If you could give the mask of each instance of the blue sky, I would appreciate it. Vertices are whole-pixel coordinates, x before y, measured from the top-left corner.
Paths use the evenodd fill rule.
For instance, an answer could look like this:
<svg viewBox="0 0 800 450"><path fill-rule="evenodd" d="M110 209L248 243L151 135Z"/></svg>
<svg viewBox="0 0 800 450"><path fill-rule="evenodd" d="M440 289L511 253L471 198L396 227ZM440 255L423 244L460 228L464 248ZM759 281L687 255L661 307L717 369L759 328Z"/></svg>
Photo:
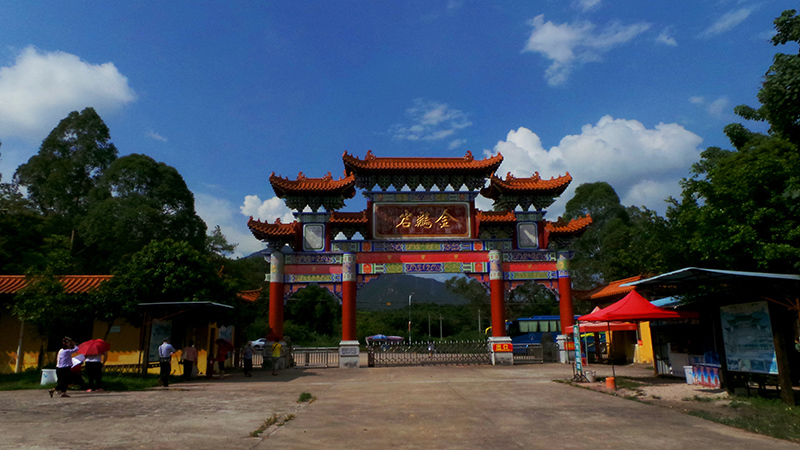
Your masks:
<svg viewBox="0 0 800 450"><path fill-rule="evenodd" d="M737 104L757 106L756 93L775 52L797 52L797 47L772 47L773 21L783 10L798 6L795 1L692 1L648 2L595 0L555 1L263 1L187 2L3 2L0 9L0 174L8 182L17 166L36 153L43 138L71 111L93 105L109 127L120 154L143 153L178 169L195 195L198 212L211 229L218 224L242 256L264 247L246 229L247 218L292 220L290 212L274 195L267 179L272 172L292 179L301 171L312 177L343 174L341 155L345 150L362 158L369 149L378 156L462 156L469 150L478 158L501 152L506 158L498 173L529 177L535 170L546 178L570 172L574 179L571 189L547 213L555 221L575 187L587 182L608 181L627 205L643 205L664 214L664 198L680 194L678 183L707 146L730 147L722 132L724 125L739 120L732 111ZM345 208L353 212L365 207L360 195Z"/></svg>

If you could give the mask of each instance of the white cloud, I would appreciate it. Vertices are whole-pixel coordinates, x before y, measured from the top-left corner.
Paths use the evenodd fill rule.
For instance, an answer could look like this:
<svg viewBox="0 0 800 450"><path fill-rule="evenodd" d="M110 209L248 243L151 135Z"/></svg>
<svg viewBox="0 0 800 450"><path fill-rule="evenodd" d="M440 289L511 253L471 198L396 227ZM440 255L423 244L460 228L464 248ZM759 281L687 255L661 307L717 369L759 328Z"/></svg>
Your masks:
<svg viewBox="0 0 800 450"><path fill-rule="evenodd" d="M581 22L570 24L556 24L550 21L544 22L544 15L539 15L529 22L533 30L522 52L532 52L539 53L551 61L551 65L546 69L545 78L551 86L563 84L567 79L574 68L588 62L596 62L601 60L603 54L618 46L628 42L649 29L651 25L643 22L630 25L623 25L619 23L612 23L600 30L593 24L589 22Z"/></svg>
<svg viewBox="0 0 800 450"><path fill-rule="evenodd" d="M735 10L727 12L701 34L702 37L706 37L718 35L731 30L748 18L755 8L756 7L745 7Z"/></svg>
<svg viewBox="0 0 800 450"><path fill-rule="evenodd" d="M472 125L466 114L459 110L450 108L447 104L415 98L414 106L406 110L406 115L412 122L393 125L390 131L396 139L416 141L420 140L427 141L440 140L452 136L459 130Z"/></svg>
<svg viewBox="0 0 800 450"><path fill-rule="evenodd" d="M168 139L155 132L155 131L150 130L146 132L146 136L154 140L160 141L163 142L168 142Z"/></svg>
<svg viewBox="0 0 800 450"><path fill-rule="evenodd" d="M30 45L20 53L13 65L0 68L0 137L17 137L35 140L40 140L57 125L58 121L74 110L81 110L91 105L100 112L116 109L135 100L136 95L129 85L127 80L111 62L97 65L82 61L78 56L62 52L41 52Z"/></svg>
<svg viewBox="0 0 800 450"><path fill-rule="evenodd" d="M574 177L571 186L550 209L548 216L552 219L563 212L565 203L572 197L575 188L584 183L604 181L612 185L622 199L638 206L644 205L663 214L665 210L664 198L678 193L678 180L687 175L689 166L698 160L702 138L676 124L659 124L650 130L636 120L616 119L605 115L594 125L589 124L582 127L580 134L564 137L558 145L548 149L544 148L538 136L532 131L523 127L509 132L505 141L501 141L492 149L484 152L487 156L501 152L505 159L498 172L504 176L508 172L520 177L528 177L537 171L544 179L569 173Z"/></svg>
<svg viewBox="0 0 800 450"><path fill-rule="evenodd" d="M659 34L656 38L656 42L673 47L678 45L677 41L671 36L671 27L667 27L659 33Z"/></svg>
<svg viewBox="0 0 800 450"><path fill-rule="evenodd" d="M602 0L578 0L575 6L580 10L584 12L594 9L599 6Z"/></svg>
<svg viewBox="0 0 800 450"><path fill-rule="evenodd" d="M241 212L244 216L251 216L258 220L274 222L275 218L280 218L283 223L289 223L295 220L291 210L285 205L284 201L276 196L263 201L256 195L246 195L243 205L239 207Z"/></svg>
<svg viewBox="0 0 800 450"><path fill-rule="evenodd" d="M457 139L452 141L451 141L449 145L448 144L448 149L455 149L463 145L467 142L466 139Z"/></svg>
<svg viewBox="0 0 800 450"><path fill-rule="evenodd" d="M729 98L725 96L721 97L709 102L702 96L694 96L689 98L689 102L696 105L704 107L704 108L709 115L715 118L724 118L733 110L730 106L731 102Z"/></svg>

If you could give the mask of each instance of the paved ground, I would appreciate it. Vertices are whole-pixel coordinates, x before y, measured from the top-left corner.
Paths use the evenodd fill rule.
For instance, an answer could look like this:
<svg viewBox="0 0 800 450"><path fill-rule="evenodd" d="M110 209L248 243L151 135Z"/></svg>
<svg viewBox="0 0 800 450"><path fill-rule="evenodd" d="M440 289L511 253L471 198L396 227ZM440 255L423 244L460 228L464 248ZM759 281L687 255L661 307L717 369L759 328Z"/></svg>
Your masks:
<svg viewBox="0 0 800 450"><path fill-rule="evenodd" d="M128 393L76 393L70 398L50 398L44 390L0 392L0 448L50 448L245 449L380 449L397 448L420 449L625 448L652 449L722 448L737 449L796 449L800 446L734 429L673 411L551 381L571 378L571 367L557 364L504 367L480 366L285 370L277 376L257 371L251 379L235 373L224 380L172 384L170 388ZM646 374L649 369L633 366L617 368L617 376ZM272 418L277 420L257 437L250 436ZM310 403L296 402L304 391L316 398ZM605 367L594 366L600 376L606 376Z"/></svg>

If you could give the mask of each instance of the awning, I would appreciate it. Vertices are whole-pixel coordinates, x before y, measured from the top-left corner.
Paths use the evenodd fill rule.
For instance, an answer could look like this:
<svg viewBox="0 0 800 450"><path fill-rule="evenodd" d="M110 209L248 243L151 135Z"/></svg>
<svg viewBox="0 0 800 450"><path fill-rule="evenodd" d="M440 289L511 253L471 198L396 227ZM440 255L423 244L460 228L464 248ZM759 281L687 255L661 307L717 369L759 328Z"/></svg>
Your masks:
<svg viewBox="0 0 800 450"><path fill-rule="evenodd" d="M577 318L581 322L636 321L644 321L664 319L676 319L697 318L699 314L690 312L681 312L660 308L654 305L640 295L635 291L634 290L621 300L605 308Z"/></svg>
<svg viewBox="0 0 800 450"><path fill-rule="evenodd" d="M637 324L628 322L623 322L615 321L613 322L580 322L579 328L581 333L595 333L613 331L637 331ZM568 326L566 330L566 334L573 334L574 331L573 326Z"/></svg>
<svg viewBox="0 0 800 450"><path fill-rule="evenodd" d="M157 302L155 303L140 303L136 306L145 310L152 317L163 319L187 313L193 316L201 316L204 318L214 318L218 315L224 313L229 313L234 310L234 306L212 302Z"/></svg>
<svg viewBox="0 0 800 450"><path fill-rule="evenodd" d="M733 283L738 282L751 282L757 280L769 280L777 282L783 281L800 282L800 275L723 270L688 267L642 280L627 283L620 286L633 286L657 294L661 293L676 294L687 292L700 285Z"/></svg>

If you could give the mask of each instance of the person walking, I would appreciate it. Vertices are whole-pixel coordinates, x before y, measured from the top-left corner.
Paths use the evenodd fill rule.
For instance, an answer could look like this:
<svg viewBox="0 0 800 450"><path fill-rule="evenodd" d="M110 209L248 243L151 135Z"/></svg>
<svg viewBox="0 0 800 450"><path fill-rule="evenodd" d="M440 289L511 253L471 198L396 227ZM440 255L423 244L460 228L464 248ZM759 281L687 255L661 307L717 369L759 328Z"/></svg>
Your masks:
<svg viewBox="0 0 800 450"><path fill-rule="evenodd" d="M87 392L103 392L102 385L102 376L103 366L107 359L108 354L106 352L102 354L86 355L84 362L88 380L88 387Z"/></svg>
<svg viewBox="0 0 800 450"><path fill-rule="evenodd" d="M193 376L193 371L198 359L198 354L193 340L189 340L187 345L182 351L181 357L183 361L183 379L186 381L190 380Z"/></svg>
<svg viewBox="0 0 800 450"><path fill-rule="evenodd" d="M67 393L68 386L73 376L71 371L72 367L72 354L79 348L72 339L68 337L64 337L62 340L62 346L57 355L56 371L57 381L57 386L49 391L50 398L56 392L60 393L61 397L70 397Z"/></svg>
<svg viewBox="0 0 800 450"><path fill-rule="evenodd" d="M276 340L271 347L272 351L273 370L272 374L277 376L277 369L278 365L282 352L282 347L280 341Z"/></svg>
<svg viewBox="0 0 800 450"><path fill-rule="evenodd" d="M168 338L163 340L163 343L158 347L160 367L160 377L159 384L164 387L168 387L169 383L169 376L171 372L171 362L172 356L175 352L174 348L170 343L170 339Z"/></svg>
<svg viewBox="0 0 800 450"><path fill-rule="evenodd" d="M246 377L252 377L253 359L253 355L254 351L252 341L248 341L243 351L243 362L244 360L243 372Z"/></svg>

